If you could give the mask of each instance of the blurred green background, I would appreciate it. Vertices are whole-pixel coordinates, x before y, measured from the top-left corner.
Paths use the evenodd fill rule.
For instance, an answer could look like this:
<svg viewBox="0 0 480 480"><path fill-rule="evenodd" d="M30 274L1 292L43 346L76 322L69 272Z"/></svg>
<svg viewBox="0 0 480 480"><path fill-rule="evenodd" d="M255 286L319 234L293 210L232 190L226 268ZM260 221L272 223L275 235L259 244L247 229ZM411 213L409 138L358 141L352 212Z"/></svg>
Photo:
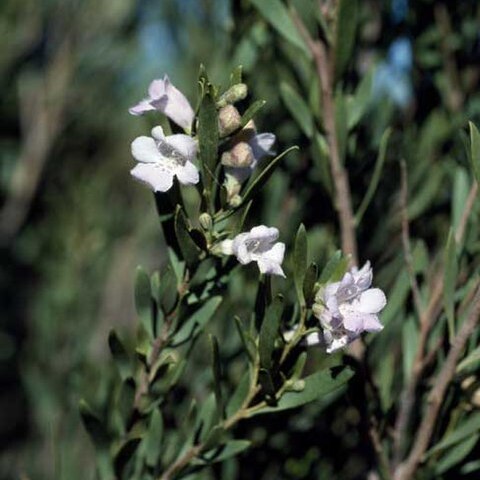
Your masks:
<svg viewBox="0 0 480 480"><path fill-rule="evenodd" d="M132 291L134 266L141 264L151 271L163 264L164 252L152 194L130 179L130 141L152 127L152 118L134 118L126 111L145 94L149 82L165 73L194 102L199 64L204 62L213 81L224 84L233 66L243 64L252 99L264 98L268 102L257 123L259 130L276 132L280 149L298 143L301 152L291 156L270 182L258 218L280 228L285 239L291 238L301 220L307 224L319 264L337 248L336 223L325 166L280 99L279 79L293 85L318 108L315 93L301 90L310 80L310 69L290 45L281 40L247 0L3 0L0 5L0 88L0 290L1 294L0 359L0 477L8 479L94 479L93 450L78 418L78 399L85 394L102 395L98 369L107 370L109 358L105 343L111 327L130 332L135 326ZM396 126L381 188L359 232L362 260L373 259L382 267L378 282L406 296L396 280L400 270L398 207L398 158L405 155L413 176L412 221L426 213L430 221L412 226L414 234L433 248L443 243L448 226L453 178L460 196L466 189L466 159L460 132L467 120L480 121L479 68L479 11L472 1L451 2L370 0L363 3L356 56L346 82L356 86L375 63L370 115L350 149L357 152L349 164L354 201L361 199L369 181L381 135L388 124ZM314 409L300 417L294 412L283 419L265 419L263 429L248 425L244 427L262 448L245 463L243 479L264 471L263 478L331 478L334 470L340 478L365 478L369 458L362 458L361 442L355 434L356 413L342 400L327 418L316 419ZM288 439L290 456L281 474L270 459L284 455ZM434 11L434 3L440 3L451 13L447 24ZM292 1L301 12L317 3L309 0ZM322 458L322 477L311 473L320 451ZM456 72L449 72L444 60L450 54L456 63ZM287 440L282 434L280 425L288 422L293 433ZM338 452L356 448L357 456L342 457ZM343 438L334 449L328 439ZM241 298L242 292L233 292L232 298Z"/></svg>

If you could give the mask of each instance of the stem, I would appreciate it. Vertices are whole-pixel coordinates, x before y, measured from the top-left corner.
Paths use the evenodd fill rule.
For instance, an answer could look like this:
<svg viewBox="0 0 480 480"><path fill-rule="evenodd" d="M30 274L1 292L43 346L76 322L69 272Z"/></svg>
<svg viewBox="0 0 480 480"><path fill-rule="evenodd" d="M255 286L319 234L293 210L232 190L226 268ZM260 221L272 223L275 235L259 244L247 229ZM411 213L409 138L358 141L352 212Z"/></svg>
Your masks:
<svg viewBox="0 0 480 480"><path fill-rule="evenodd" d="M467 341L472 334L479 323L480 315L480 288L478 288L472 303L472 309L468 317L463 324L459 332L453 340L452 345L445 362L437 377L431 390L428 396L428 407L419 427L415 435L415 441L410 453L405 462L399 466L394 475L394 480L407 480L412 478L420 463L424 454L428 447L435 425L436 421L448 387L455 374L457 364L464 349Z"/></svg>

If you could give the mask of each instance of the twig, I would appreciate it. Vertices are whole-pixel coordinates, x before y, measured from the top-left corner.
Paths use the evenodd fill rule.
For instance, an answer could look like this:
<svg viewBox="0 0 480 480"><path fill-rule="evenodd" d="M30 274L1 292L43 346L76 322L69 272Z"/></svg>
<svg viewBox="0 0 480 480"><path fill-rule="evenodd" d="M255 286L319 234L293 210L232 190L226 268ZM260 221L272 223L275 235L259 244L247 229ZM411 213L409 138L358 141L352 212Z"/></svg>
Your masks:
<svg viewBox="0 0 480 480"><path fill-rule="evenodd" d="M415 435L415 441L412 450L404 463L399 466L394 475L395 480L407 480L411 478L417 469L428 446L435 426L436 420L447 389L455 374L456 367L467 341L479 323L480 315L480 288L478 288L472 303L472 310L453 340L452 345L445 362L436 379L428 397L428 407L419 427Z"/></svg>
<svg viewBox="0 0 480 480"><path fill-rule="evenodd" d="M419 340L414 360L410 379L405 385L400 397L400 404L394 427L394 447L392 463L393 470L397 467L401 461L403 440L407 430L413 407L415 403L416 390L426 365L430 360L428 353L425 358L425 349L429 334L441 310L441 304L444 278L440 271L433 278L430 299L426 309L422 313L420 320L420 327ZM466 226L472 210L478 189L478 185L474 182L470 190L462 217L455 233L456 243L461 243L465 234Z"/></svg>
<svg viewBox="0 0 480 480"><path fill-rule="evenodd" d="M333 64L325 43L319 39L314 41L296 11L292 8L291 15L292 19L313 57L320 85L320 93L322 100L322 105L325 131L330 154L330 164L332 177L335 187L335 205L338 215L340 226L342 249L345 254L350 256L352 266L358 264L357 241L355 231L355 220L353 214L350 187L347 174L342 164L340 156L335 121L335 106L333 96Z"/></svg>
<svg viewBox="0 0 480 480"><path fill-rule="evenodd" d="M408 186L406 162L403 159L400 164L401 166L401 196L400 194L401 204L402 230L402 241L405 261L410 280L414 304L419 318L422 316L423 308L419 287L413 266L413 259L411 247L409 223L408 218Z"/></svg>

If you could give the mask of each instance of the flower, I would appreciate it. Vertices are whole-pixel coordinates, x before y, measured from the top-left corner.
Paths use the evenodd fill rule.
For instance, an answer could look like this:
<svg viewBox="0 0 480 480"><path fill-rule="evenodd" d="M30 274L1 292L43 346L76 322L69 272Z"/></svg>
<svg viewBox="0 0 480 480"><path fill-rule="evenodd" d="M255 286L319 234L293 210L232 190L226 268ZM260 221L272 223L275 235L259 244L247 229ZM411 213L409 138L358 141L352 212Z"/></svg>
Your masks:
<svg viewBox="0 0 480 480"><path fill-rule="evenodd" d="M131 170L132 176L148 185L155 191L165 192L173 186L173 177L177 176L178 180L185 185L199 183L199 173L196 167L192 162L196 156L197 144L190 136L180 134L165 136L162 128L158 126L152 129L152 137L140 136L131 143L132 156L140 163Z"/></svg>
<svg viewBox="0 0 480 480"><path fill-rule="evenodd" d="M175 87L171 84L167 75L162 79L158 79L151 82L148 89L148 97L129 109L129 112L133 115L141 115L148 111L157 110L161 112L186 131L190 131L191 129L195 114L187 98Z"/></svg>
<svg viewBox="0 0 480 480"><path fill-rule="evenodd" d="M261 273L277 275L285 277L281 264L283 261L285 250L285 244L277 241L279 234L278 228L268 227L261 225L253 228L247 233L242 233L238 235L232 240L224 240L220 245L220 249L223 254L230 255L235 255L238 261L244 265L253 261L257 262L259 269Z"/></svg>
<svg viewBox="0 0 480 480"><path fill-rule="evenodd" d="M314 314L320 321L323 332L323 340L327 347L327 352L331 353L347 345L360 336L362 332L376 332L382 330L384 326L379 322L378 313L386 306L386 297L382 290L377 288L370 288L373 276L371 267L368 261L360 271L355 267L345 274L340 282L331 283L317 293L313 310Z"/></svg>

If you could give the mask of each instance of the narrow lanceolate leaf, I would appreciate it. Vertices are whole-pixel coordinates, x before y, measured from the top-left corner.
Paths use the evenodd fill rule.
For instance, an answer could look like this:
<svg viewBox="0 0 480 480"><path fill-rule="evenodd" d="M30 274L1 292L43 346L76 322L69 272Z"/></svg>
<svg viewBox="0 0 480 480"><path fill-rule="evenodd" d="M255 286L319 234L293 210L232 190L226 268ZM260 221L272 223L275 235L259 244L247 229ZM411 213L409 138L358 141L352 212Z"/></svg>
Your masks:
<svg viewBox="0 0 480 480"><path fill-rule="evenodd" d="M109 334L108 341L109 348L121 378L124 380L130 376L132 376L132 366L130 358L123 344L114 330L111 330Z"/></svg>
<svg viewBox="0 0 480 480"><path fill-rule="evenodd" d="M207 83L205 86L205 90L199 112L198 121L199 158L202 174L202 178L206 189L210 192L214 177L214 173L217 161L218 138L218 116L215 102L213 86Z"/></svg>
<svg viewBox="0 0 480 480"><path fill-rule="evenodd" d="M148 430L145 439L145 458L147 465L153 468L157 465L162 451L162 444L164 425L162 415L159 409L155 409L152 413Z"/></svg>
<svg viewBox="0 0 480 480"><path fill-rule="evenodd" d="M447 452L445 454L441 459L435 462L435 474L440 475L449 470L449 469L463 461L470 453L473 449L477 443L480 437L480 433L477 433L465 439Z"/></svg>
<svg viewBox="0 0 480 480"><path fill-rule="evenodd" d="M253 119L256 114L261 110L266 103L266 101L264 100L258 100L254 102L253 102L247 109L242 116L241 121L241 126L244 127L249 121Z"/></svg>
<svg viewBox="0 0 480 480"><path fill-rule="evenodd" d="M251 0L251 3L256 7L259 12L278 32L282 36L291 43L301 49L306 55L310 57L310 53L293 22L285 5L279 0Z"/></svg>
<svg viewBox="0 0 480 480"><path fill-rule="evenodd" d="M449 336L451 342L455 334L454 302L454 298L458 266L457 266L455 237L452 229L449 234L445 250L444 269L444 281L443 300L445 311L447 316Z"/></svg>
<svg viewBox="0 0 480 480"><path fill-rule="evenodd" d="M375 67L372 67L362 79L356 90L354 95L348 105L348 129L350 130L356 127L368 110L372 97L372 89Z"/></svg>
<svg viewBox="0 0 480 480"><path fill-rule="evenodd" d="M153 328L152 301L150 279L148 275L142 267L137 267L136 274L134 291L135 293L135 305L137 314L139 317L142 324L149 335L153 337Z"/></svg>
<svg viewBox="0 0 480 480"><path fill-rule="evenodd" d="M320 399L326 395L334 392L342 387L353 375L353 371L349 368L345 368L339 372L334 372L334 369L324 370L315 373L298 382L303 382L303 389L298 391L290 391L285 393L279 400L277 405L266 407L253 413L252 416L259 414L276 412L299 407L315 400Z"/></svg>
<svg viewBox="0 0 480 480"><path fill-rule="evenodd" d="M373 174L366 193L355 216L355 220L358 225L360 223L372 199L379 184L385 161L388 143L392 131L389 127L382 136L376 161Z"/></svg>
<svg viewBox="0 0 480 480"><path fill-rule="evenodd" d="M476 126L471 122L469 122L470 136L471 149L470 156L472 167L476 181L480 184L480 134Z"/></svg>
<svg viewBox="0 0 480 480"><path fill-rule="evenodd" d="M320 284L324 284L329 281L331 281L334 274L337 269L342 261L342 252L338 249L331 258L330 258L320 274L319 281Z"/></svg>
<svg viewBox="0 0 480 480"><path fill-rule="evenodd" d="M283 306L283 295L277 295L274 299L271 305L267 308L265 316L261 326L259 340L259 345L260 365L267 369L271 369L273 364L272 356L274 351L275 341L279 335L279 329Z"/></svg>
<svg viewBox="0 0 480 480"><path fill-rule="evenodd" d="M175 217L175 230L182 254L187 264L191 266L198 262L201 251L200 249L192 238L187 224L187 220L181 208L178 205Z"/></svg>
<svg viewBox="0 0 480 480"><path fill-rule="evenodd" d="M105 426L99 418L93 411L85 400L80 400L79 408L81 417L84 425L92 440L96 447L100 449L104 448L108 445L109 441L109 437Z"/></svg>
<svg viewBox="0 0 480 480"><path fill-rule="evenodd" d="M334 51L335 59L335 76L336 80L340 79L343 73L351 59L355 43L355 37L358 20L358 0L339 0L337 3L338 7L337 14Z"/></svg>
<svg viewBox="0 0 480 480"><path fill-rule="evenodd" d="M215 296L206 301L200 308L191 314L186 322L181 327L174 337L175 343L182 343L187 340L192 338L200 333L213 316L222 301L222 297L218 296Z"/></svg>
<svg viewBox="0 0 480 480"><path fill-rule="evenodd" d="M281 82L280 87L280 91L282 99L290 113L306 136L310 138L312 137L314 128L312 115L308 106L301 96L286 82Z"/></svg>
<svg viewBox="0 0 480 480"><path fill-rule="evenodd" d="M221 387L221 366L218 343L217 338L213 335L209 335L210 342L211 346L212 364L213 377L214 383L214 390L215 396L219 417L224 418L225 416L225 411L223 397Z"/></svg>
<svg viewBox="0 0 480 480"><path fill-rule="evenodd" d="M314 300L315 292L315 285L317 278L318 272L318 268L316 263L311 263L306 271L303 283L303 293L307 307L310 307Z"/></svg>
<svg viewBox="0 0 480 480"><path fill-rule="evenodd" d="M305 298L303 290L304 279L307 268L308 254L308 247L307 236L305 226L301 224L297 232L295 240L293 261L294 261L293 269L294 271L294 281L297 295L300 305L305 306Z"/></svg>
<svg viewBox="0 0 480 480"><path fill-rule="evenodd" d="M222 446L208 452L202 454L201 458L197 458L192 461L192 465L200 465L211 464L221 462L239 454L243 451L250 447L251 442L247 440L230 440Z"/></svg>
<svg viewBox="0 0 480 480"><path fill-rule="evenodd" d="M248 186L245 192L242 196L242 201L239 207L244 205L249 202L268 180L273 173L280 160L289 153L294 150L299 148L297 146L293 146L286 150L276 157L270 161L270 162L252 181Z"/></svg>

